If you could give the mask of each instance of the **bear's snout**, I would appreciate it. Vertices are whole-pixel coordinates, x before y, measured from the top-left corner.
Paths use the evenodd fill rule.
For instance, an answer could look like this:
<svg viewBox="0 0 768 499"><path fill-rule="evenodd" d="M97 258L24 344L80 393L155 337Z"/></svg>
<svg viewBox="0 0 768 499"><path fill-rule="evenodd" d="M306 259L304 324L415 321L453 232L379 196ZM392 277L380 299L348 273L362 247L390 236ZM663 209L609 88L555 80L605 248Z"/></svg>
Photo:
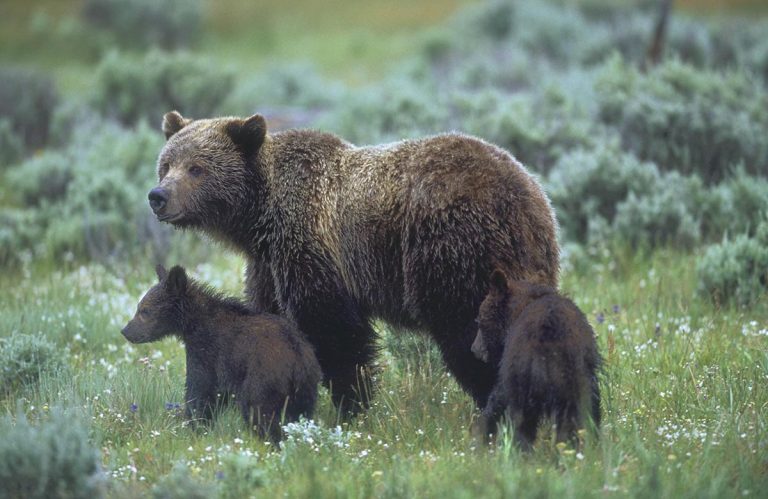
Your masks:
<svg viewBox="0 0 768 499"><path fill-rule="evenodd" d="M155 214L160 214L165 208L167 204L168 200L168 194L166 190L160 187L156 187L149 192L148 197L149 203L151 208Z"/></svg>

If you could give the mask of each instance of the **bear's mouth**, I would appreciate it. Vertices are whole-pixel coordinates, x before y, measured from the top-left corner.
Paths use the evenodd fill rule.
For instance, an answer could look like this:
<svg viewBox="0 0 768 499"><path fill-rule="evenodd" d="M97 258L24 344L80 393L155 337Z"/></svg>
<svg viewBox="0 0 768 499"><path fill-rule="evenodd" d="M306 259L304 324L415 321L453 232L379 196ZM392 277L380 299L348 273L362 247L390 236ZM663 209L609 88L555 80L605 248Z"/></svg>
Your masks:
<svg viewBox="0 0 768 499"><path fill-rule="evenodd" d="M179 222L183 218L183 214L181 213L176 213L174 214L169 214L157 215L157 219L162 222L170 223L174 223Z"/></svg>

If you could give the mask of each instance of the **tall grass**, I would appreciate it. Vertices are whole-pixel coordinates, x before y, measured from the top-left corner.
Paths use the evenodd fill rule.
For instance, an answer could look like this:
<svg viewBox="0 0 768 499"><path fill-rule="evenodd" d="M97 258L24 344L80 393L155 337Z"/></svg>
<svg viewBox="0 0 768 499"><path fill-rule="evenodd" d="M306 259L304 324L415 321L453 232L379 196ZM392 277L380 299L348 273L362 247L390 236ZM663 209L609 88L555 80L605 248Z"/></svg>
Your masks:
<svg viewBox="0 0 768 499"><path fill-rule="evenodd" d="M252 485L251 494L327 497L478 496L485 497L563 495L574 497L609 494L663 497L716 497L757 494L768 484L765 474L768 355L768 308L764 299L751 308L716 308L709 300L697 297L695 260L683 254L663 250L643 256L621 248L600 250L588 260L570 262L562 284L593 322L606 363L602 377L604 423L599 441L590 438L581 450L554 447L545 430L531 456L520 456L505 433L491 450L473 448L468 429L477 411L444 368L434 345L424 337L407 337L379 326L383 347L377 394L372 409L350 421L340 422L324 389L314 421L291 425L281 449L258 440L243 425L234 409L225 408L211 427L188 427L177 404L183 402L184 351L175 339L152 345L128 345L118 332L151 279L151 269L109 269L96 265L72 269L55 276L38 275L32 265L28 279L12 283L2 277L0 296L9 306L0 335L40 330L65 353L69 374L42 373L38 382L19 387L0 401L0 411L12 415L19 403L30 421L35 421L55 405L74 408L89 416L93 441L99 444L112 495L144 493L170 473L211 485L224 496ZM214 262L193 270L197 277L225 276L220 286L234 293L243 263L236 258L219 258ZM13 296L28 296L23 304Z"/></svg>

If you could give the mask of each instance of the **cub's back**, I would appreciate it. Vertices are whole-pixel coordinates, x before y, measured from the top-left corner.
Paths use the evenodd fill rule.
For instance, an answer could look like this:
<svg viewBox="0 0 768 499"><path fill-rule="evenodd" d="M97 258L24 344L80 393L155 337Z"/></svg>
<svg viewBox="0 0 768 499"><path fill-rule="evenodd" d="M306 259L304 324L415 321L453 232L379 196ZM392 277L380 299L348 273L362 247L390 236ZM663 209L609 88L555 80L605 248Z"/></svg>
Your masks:
<svg viewBox="0 0 768 499"><path fill-rule="evenodd" d="M585 375L598 364L598 357L592 328L579 308L571 300L554 293L546 295L531 302L513 322L508 330L502 363L502 371L509 376L529 376L533 388L550 392L554 390L565 393L583 388L579 385L585 379Z"/></svg>
<svg viewBox="0 0 768 499"><path fill-rule="evenodd" d="M247 371L255 369L261 374L276 379L294 379L297 374L311 380L320 381L320 368L313 351L312 347L292 322L278 315L252 312L241 312L232 318L232 328L228 338L224 339L224 347L229 353L228 357L233 364Z"/></svg>

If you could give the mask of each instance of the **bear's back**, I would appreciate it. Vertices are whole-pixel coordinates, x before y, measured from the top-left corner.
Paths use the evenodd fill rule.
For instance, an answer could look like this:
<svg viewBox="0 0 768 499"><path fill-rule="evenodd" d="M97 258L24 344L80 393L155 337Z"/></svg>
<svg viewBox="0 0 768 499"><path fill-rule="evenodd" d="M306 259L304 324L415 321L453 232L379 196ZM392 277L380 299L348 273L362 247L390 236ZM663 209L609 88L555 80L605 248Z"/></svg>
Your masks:
<svg viewBox="0 0 768 499"><path fill-rule="evenodd" d="M502 376L514 385L524 378L529 390L533 393L540 393L542 400L555 395L564 397L583 391L582 383L589 378L588 374L599 362L592 328L583 313L571 300L556 293L550 293L531 301L513 321L508 329L501 365Z"/></svg>
<svg viewBox="0 0 768 499"><path fill-rule="evenodd" d="M220 376L230 382L237 382L250 373L266 380L268 379L288 381L300 378L316 383L320 381L321 371L312 347L299 330L287 319L277 315L259 312L246 308L232 311L229 317L224 317L218 326L220 330L213 333L220 335L221 354L219 364Z"/></svg>

